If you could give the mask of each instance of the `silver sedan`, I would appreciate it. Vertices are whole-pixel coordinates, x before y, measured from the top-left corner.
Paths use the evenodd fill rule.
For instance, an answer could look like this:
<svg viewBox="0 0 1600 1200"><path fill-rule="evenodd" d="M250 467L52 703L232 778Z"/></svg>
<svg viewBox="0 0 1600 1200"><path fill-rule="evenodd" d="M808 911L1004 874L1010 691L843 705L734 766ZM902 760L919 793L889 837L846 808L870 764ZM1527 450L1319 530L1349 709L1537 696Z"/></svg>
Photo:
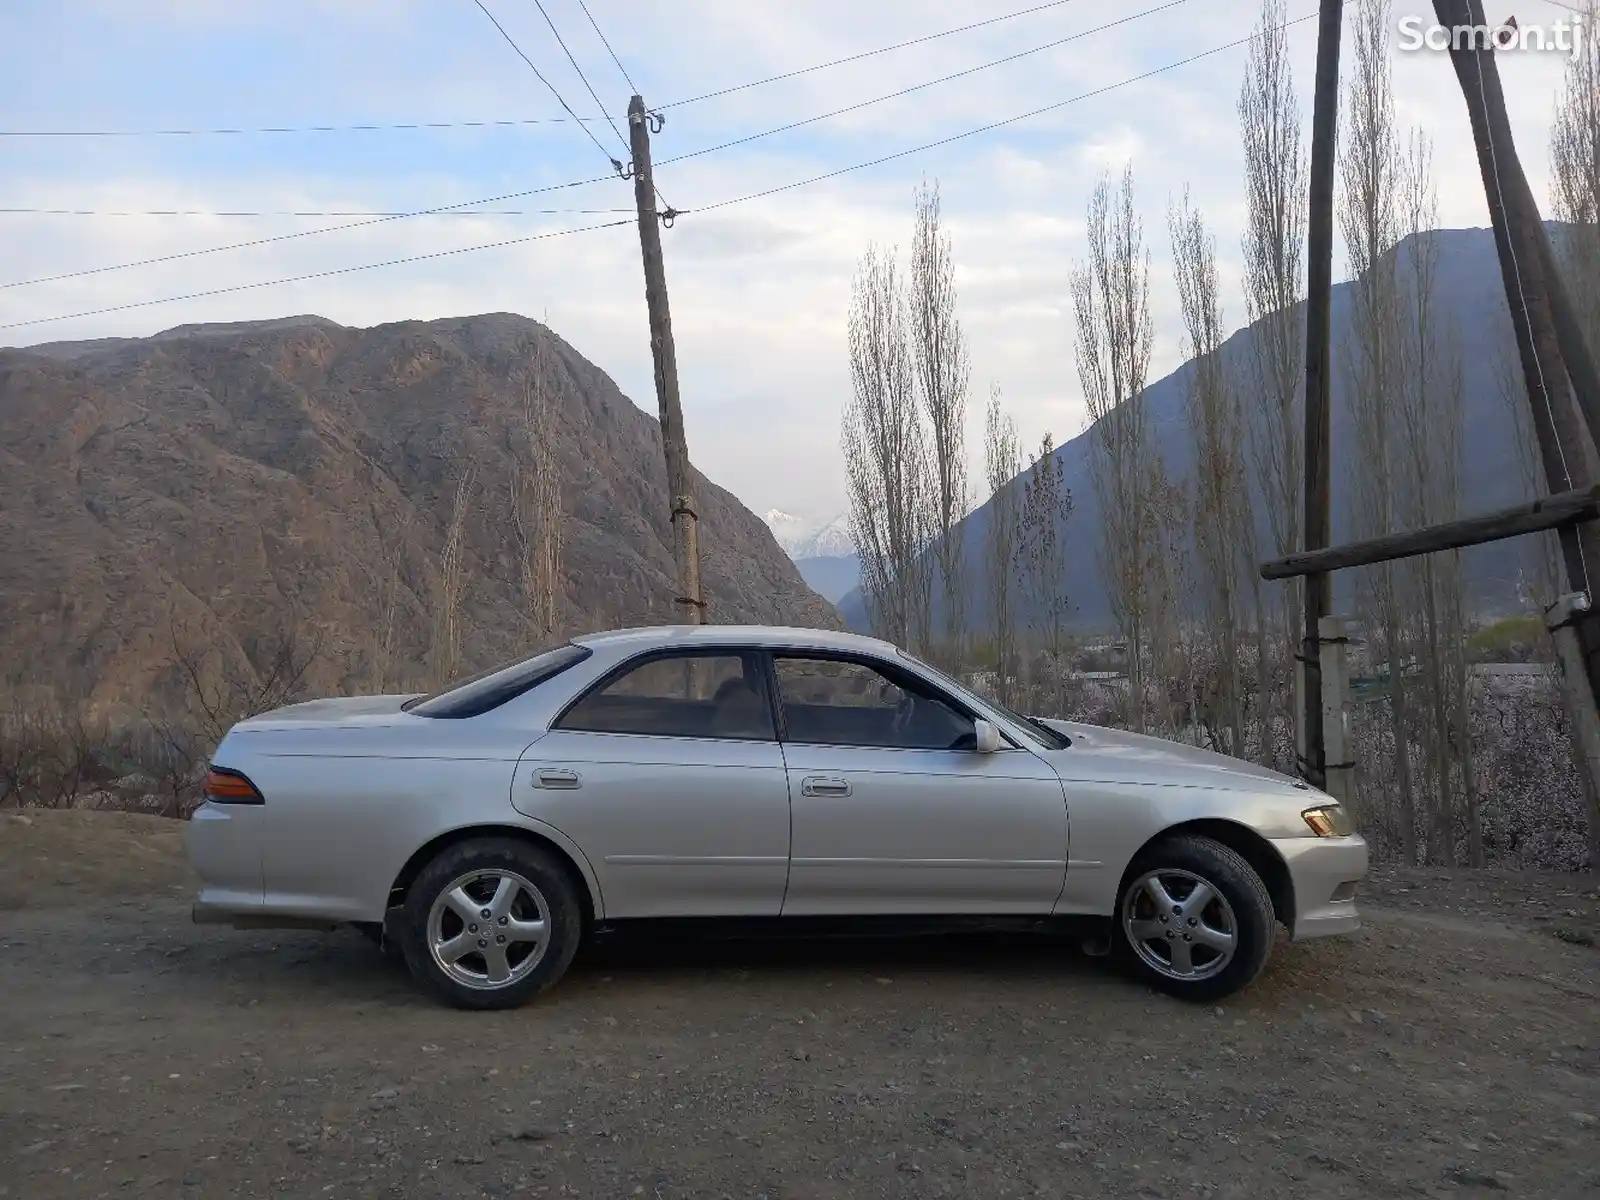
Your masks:
<svg viewBox="0 0 1600 1200"><path fill-rule="evenodd" d="M517 1005L560 980L581 943L595 933L641 921L742 919L786 931L1013 926L1074 931L1159 987L1188 999L1213 999L1247 986L1264 968L1281 923L1295 940L1357 930L1356 889L1367 868L1367 846L1333 798L1265 768L1171 742L1010 712L886 642L840 633L765 627L715 626L636 629L586 636L430 695L329 699L293 705L236 724L216 749L203 803L186 828L189 859L203 882L193 919L248 927L357 925L404 958L416 980L445 1002L475 1009Z"/></svg>

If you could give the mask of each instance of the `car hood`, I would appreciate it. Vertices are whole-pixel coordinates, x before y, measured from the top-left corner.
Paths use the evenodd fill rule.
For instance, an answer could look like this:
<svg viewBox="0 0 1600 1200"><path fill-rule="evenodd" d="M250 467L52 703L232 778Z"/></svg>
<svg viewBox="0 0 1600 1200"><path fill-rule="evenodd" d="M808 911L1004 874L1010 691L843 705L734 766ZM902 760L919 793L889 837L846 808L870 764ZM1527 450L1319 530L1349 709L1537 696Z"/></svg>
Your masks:
<svg viewBox="0 0 1600 1200"><path fill-rule="evenodd" d="M1161 738L1056 719L1035 718L1051 728L1067 735L1074 744L1052 756L1064 777L1101 780L1131 780L1217 787L1245 787L1303 795L1312 793L1304 782L1251 762Z"/></svg>
<svg viewBox="0 0 1600 1200"><path fill-rule="evenodd" d="M334 724L343 723L355 718L392 716L401 712L405 703L417 693L320 699L293 704L255 715L240 723L241 728L254 728L291 722Z"/></svg>

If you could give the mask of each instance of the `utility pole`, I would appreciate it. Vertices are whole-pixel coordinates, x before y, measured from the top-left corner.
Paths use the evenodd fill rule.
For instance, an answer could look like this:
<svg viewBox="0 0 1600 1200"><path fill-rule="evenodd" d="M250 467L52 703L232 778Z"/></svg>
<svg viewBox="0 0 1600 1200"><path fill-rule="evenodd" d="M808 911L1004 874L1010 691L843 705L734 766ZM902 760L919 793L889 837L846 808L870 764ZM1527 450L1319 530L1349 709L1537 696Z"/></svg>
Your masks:
<svg viewBox="0 0 1600 1200"><path fill-rule="evenodd" d="M1321 0L1315 85L1309 184L1304 476L1303 550L1312 551L1327 547L1331 538L1331 289L1340 49L1344 0ZM1316 788L1327 786L1327 762L1323 717L1321 638L1324 619L1332 614L1331 576L1321 572L1306 576L1304 588L1304 628L1298 671L1301 733L1298 757L1301 775Z"/></svg>
<svg viewBox="0 0 1600 1200"><path fill-rule="evenodd" d="M1551 492L1589 487L1596 482L1596 407L1600 407L1595 366L1566 296L1537 204L1517 156L1493 49L1451 46L1451 58L1468 110L1529 403L1548 488ZM1562 684L1585 775L1592 845L1600 846L1600 625L1594 612L1595 590L1600 584L1600 527L1590 521L1562 527L1559 537L1569 592L1547 610L1546 621L1560 654ZM1481 0L1434 0L1435 17L1446 27L1487 24Z"/></svg>
<svg viewBox="0 0 1600 1200"><path fill-rule="evenodd" d="M689 456L686 442L664 266L649 141L652 121L660 121L647 112L641 96L633 95L628 108L632 161L658 408L667 475L679 588L675 600L688 624L705 624L706 606L702 589L697 515Z"/></svg>

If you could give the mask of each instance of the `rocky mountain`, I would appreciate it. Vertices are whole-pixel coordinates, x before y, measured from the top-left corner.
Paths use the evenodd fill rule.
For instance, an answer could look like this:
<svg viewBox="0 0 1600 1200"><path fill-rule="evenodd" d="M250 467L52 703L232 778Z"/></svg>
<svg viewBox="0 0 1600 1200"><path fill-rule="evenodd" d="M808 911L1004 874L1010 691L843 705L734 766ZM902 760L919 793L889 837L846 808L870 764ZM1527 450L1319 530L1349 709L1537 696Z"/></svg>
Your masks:
<svg viewBox="0 0 1600 1200"><path fill-rule="evenodd" d="M138 705L149 692L175 686L173 652L180 632L241 669L258 671L286 637L319 647L308 681L319 688L421 686L447 568L447 531L461 493L460 661L462 672L524 653L543 640L519 581L510 507L514 466L527 458L519 408L528 363L538 358L554 404L549 429L561 497L560 632L673 620L674 571L658 423L620 392L610 378L549 330L519 315L493 314L355 330L315 317L172 329L153 338L61 343L0 352L0 686L43 681ZM837 627L838 614L806 585L763 521L703 476L696 481L711 619Z"/></svg>
<svg viewBox="0 0 1600 1200"><path fill-rule="evenodd" d="M1437 247L1436 308L1443 328L1453 330L1463 349L1461 515L1482 512L1528 498L1512 413L1500 391L1500 348L1510 344L1511 329L1491 230L1476 228L1432 232ZM1090 474L1090 440L1087 431L1061 445L1056 453L1075 504L1069 519L1059 527L1068 571L1062 582L1079 626L1108 627L1111 617L1096 565L1101 511ZM1350 538L1349 480L1362 466L1353 436L1348 375L1341 360L1350 323L1351 284L1334 287L1332 313L1335 342L1333 381L1333 540ZM1519 573L1527 563L1530 539L1516 539L1469 549L1462 554L1469 599L1478 612L1491 613L1515 608ZM1191 479L1194 459L1184 403L1193 367L1187 365L1147 387L1142 402L1149 406L1155 441L1172 477ZM974 628L986 628L989 620L988 590L980 573L991 508L987 503L970 515L961 527L968 568L969 598L966 611ZM1244 327L1227 340L1222 352L1236 379L1246 379L1253 329ZM866 615L859 590L840 599L838 608L852 628L866 628ZM1336 574L1336 604L1351 604L1352 572ZM1262 546L1271 544L1264 510L1257 511Z"/></svg>

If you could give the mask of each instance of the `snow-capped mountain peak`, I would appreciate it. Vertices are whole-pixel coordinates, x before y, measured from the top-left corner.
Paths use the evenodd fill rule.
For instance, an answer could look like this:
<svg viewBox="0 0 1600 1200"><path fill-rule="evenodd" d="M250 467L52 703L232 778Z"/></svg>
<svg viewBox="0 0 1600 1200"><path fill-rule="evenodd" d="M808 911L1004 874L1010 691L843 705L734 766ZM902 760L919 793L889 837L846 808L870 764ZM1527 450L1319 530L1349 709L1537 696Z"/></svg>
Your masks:
<svg viewBox="0 0 1600 1200"><path fill-rule="evenodd" d="M841 514L825 521L817 521L793 515L777 509L771 509L765 513L763 518L786 553L795 561L810 558L853 554L853 545L850 538L848 514Z"/></svg>

